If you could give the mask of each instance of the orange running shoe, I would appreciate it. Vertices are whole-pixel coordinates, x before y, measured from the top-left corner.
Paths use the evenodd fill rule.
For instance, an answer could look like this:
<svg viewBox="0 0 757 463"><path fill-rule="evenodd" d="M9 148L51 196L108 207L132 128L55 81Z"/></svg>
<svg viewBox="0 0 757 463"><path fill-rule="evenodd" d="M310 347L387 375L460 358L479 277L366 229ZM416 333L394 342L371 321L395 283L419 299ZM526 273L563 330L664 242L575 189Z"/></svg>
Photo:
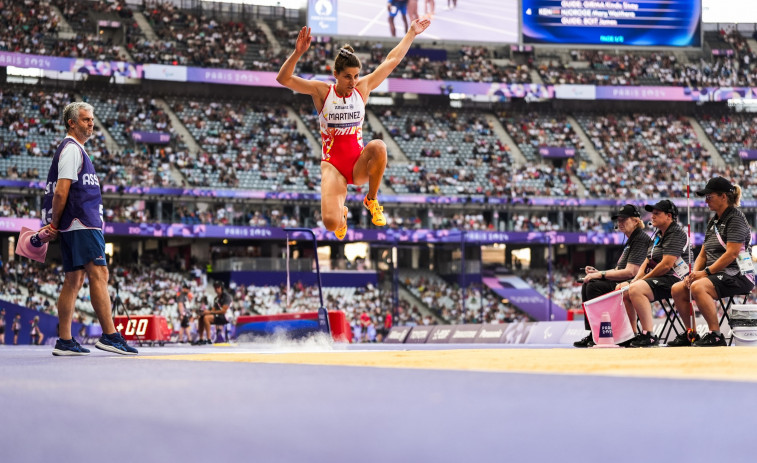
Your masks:
<svg viewBox="0 0 757 463"><path fill-rule="evenodd" d="M383 213L383 207L379 203L377 199L369 200L366 195L364 199L363 204L367 210L371 213L372 217L372 223L377 226L386 226L386 221L385 217Z"/></svg>
<svg viewBox="0 0 757 463"><path fill-rule="evenodd" d="M348 209L345 205L343 213L345 221L345 223L343 227L337 228L334 232L335 236L340 240L343 240L345 237L348 229L347 222Z"/></svg>

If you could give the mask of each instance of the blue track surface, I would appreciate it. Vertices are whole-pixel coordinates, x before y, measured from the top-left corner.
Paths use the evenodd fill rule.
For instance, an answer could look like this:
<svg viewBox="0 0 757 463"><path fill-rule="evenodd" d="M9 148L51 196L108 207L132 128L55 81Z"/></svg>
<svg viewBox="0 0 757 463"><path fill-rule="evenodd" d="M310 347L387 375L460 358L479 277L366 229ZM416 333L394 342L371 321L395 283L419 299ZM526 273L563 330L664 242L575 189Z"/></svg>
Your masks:
<svg viewBox="0 0 757 463"><path fill-rule="evenodd" d="M366 462L556 462L721 461L725 462L754 461L750 440L757 423L752 407L755 383L738 382L479 372L280 364L196 362L116 357L96 350L87 358L54 358L49 347L5 347L0 347L0 460L4 462L78 461L177 462L222 462L226 461L293 462L355 461ZM248 347L173 347L140 349L143 356L179 353L250 351Z"/></svg>

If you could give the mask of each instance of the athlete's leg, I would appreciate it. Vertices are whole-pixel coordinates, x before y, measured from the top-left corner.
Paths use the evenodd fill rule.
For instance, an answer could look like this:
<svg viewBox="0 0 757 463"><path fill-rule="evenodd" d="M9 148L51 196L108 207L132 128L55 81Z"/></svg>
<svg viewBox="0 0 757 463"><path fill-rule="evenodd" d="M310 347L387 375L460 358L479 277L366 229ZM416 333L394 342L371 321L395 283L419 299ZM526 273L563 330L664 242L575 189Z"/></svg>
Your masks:
<svg viewBox="0 0 757 463"><path fill-rule="evenodd" d="M371 140L364 148L353 169L353 183L356 185L361 185L367 182L369 183L368 199L376 199L387 163L387 151L386 144L380 140Z"/></svg>
<svg viewBox="0 0 757 463"><path fill-rule="evenodd" d="M327 162L321 162L321 213L323 222L326 229L330 231L334 231L345 224L344 211L344 205L347 193L347 181L343 175L331 164Z"/></svg>
<svg viewBox="0 0 757 463"><path fill-rule="evenodd" d="M383 213L383 208L380 204L377 198L378 190L381 183L386 166L387 158L386 145L381 140L373 140L364 148L353 169L353 183L357 185L365 184L366 180L369 184L369 190L363 201L364 207L371 213L372 219L372 223L377 226L382 226L386 225L386 219Z"/></svg>

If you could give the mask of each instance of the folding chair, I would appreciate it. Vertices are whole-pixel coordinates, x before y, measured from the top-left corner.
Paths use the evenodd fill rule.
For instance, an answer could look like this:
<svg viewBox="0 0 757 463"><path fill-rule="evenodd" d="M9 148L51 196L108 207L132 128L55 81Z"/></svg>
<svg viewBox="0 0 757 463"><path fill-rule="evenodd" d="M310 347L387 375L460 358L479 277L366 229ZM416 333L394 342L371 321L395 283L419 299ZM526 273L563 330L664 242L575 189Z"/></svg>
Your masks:
<svg viewBox="0 0 757 463"><path fill-rule="evenodd" d="M728 310L730 309L733 304L736 297L743 296L743 299L741 304L745 304L751 292L750 293L734 295L727 298L727 303L724 303L724 297L718 300L721 310L722 308L723 314L719 321L719 326L722 326L723 321L725 318L728 322L729 328L731 328L731 335L729 338L728 345L730 346L733 341L733 329L730 318L728 314Z"/></svg>
<svg viewBox="0 0 757 463"><path fill-rule="evenodd" d="M671 331L675 331L676 336L687 331L679 315L670 299L660 299L659 302L663 309L666 315L665 320L660 331L660 340L665 340L665 344L668 341ZM681 331L676 327L676 321L681 330ZM667 327L667 334L666 330Z"/></svg>

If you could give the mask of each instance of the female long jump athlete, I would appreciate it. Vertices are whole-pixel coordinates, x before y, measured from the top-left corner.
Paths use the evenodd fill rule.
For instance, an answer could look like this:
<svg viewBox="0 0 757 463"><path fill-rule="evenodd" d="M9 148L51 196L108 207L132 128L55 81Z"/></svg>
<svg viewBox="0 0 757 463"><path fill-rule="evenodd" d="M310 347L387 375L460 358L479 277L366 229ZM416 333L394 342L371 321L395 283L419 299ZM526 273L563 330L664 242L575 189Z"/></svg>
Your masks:
<svg viewBox="0 0 757 463"><path fill-rule="evenodd" d="M307 80L293 75L297 61L308 50L311 40L310 28L304 27L300 30L294 51L285 62L278 73L277 82L297 92L310 95L319 114L320 128L323 143L321 169L321 210L323 222L327 230L333 231L338 239L344 239L347 231L347 209L344 205L346 198L348 184L362 185L368 182L369 188L363 204L371 212L373 225L382 226L386 224L383 209L376 198L387 162L387 147L381 140L373 140L363 147L362 126L365 115L365 105L371 91L375 89L384 81L403 59L414 39L430 25L430 19L418 19L413 21L406 35L373 72L360 78L361 63L350 45L340 49L335 59L334 67L335 85L315 80Z"/></svg>

